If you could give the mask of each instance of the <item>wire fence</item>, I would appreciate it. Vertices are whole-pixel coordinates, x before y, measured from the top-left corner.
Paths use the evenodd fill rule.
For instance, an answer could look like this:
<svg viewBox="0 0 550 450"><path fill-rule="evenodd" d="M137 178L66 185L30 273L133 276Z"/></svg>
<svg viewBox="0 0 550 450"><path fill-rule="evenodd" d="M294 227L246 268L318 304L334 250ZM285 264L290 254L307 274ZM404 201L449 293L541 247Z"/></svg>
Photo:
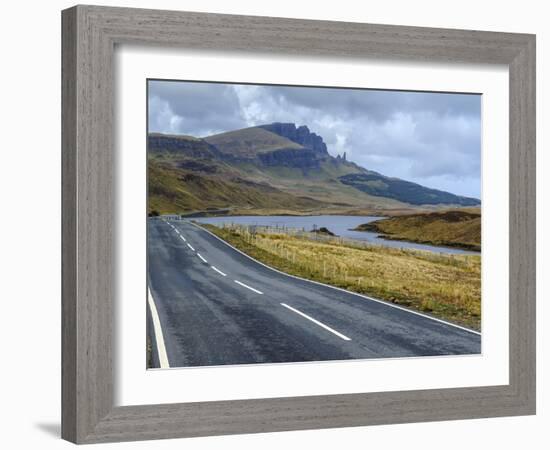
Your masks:
<svg viewBox="0 0 550 450"><path fill-rule="evenodd" d="M232 223L223 223L220 227L237 233L243 237L247 242L253 244L256 236L261 234L275 236L279 235L287 237L294 237L327 244L344 246L357 249L376 251L381 251L391 254L421 255L423 259L428 259L434 262L442 262L453 265L461 265L473 261L469 258L476 258L476 255L457 255L449 253L438 253L425 250L400 247L391 247L360 240L338 236L334 236L315 228L309 231L302 227L302 228L284 226L248 225Z"/></svg>

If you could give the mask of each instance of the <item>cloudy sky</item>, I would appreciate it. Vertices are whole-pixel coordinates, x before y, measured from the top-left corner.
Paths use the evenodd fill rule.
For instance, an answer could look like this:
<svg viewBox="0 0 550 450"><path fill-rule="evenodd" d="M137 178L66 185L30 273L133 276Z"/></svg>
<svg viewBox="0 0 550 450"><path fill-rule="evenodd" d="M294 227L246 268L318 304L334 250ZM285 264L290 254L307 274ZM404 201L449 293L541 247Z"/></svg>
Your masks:
<svg viewBox="0 0 550 450"><path fill-rule="evenodd" d="M479 95L407 92L391 91L203 83L166 81L149 81L149 131L176 134L184 134L200 137L241 128L274 122L293 122L297 125L307 125L311 131L322 136L333 156L347 152L348 159L368 169L419 183L423 185L467 196L480 197L481 129L481 99Z"/></svg>

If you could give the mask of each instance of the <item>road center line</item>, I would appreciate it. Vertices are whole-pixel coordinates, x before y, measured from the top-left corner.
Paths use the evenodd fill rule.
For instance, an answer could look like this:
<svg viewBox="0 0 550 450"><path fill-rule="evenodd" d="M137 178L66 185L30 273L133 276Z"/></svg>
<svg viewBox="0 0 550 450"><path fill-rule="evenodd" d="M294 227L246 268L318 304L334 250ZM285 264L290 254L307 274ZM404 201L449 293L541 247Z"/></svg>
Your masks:
<svg viewBox="0 0 550 450"><path fill-rule="evenodd" d="M180 235L181 239L185 242L186 242L186 238L182 235Z"/></svg>
<svg viewBox="0 0 550 450"><path fill-rule="evenodd" d="M196 251L195 250L188 242L187 245L192 251Z"/></svg>
<svg viewBox="0 0 550 450"><path fill-rule="evenodd" d="M161 368L170 368L169 362L166 351L163 334L158 313L153 297L150 290L148 288L148 301L151 312L151 314L153 325L156 343L160 367Z"/></svg>
<svg viewBox="0 0 550 450"><path fill-rule="evenodd" d="M263 294L264 293L260 291L247 285L246 284L241 282L237 280L234 280L234 282L250 290L259 294Z"/></svg>
<svg viewBox="0 0 550 450"><path fill-rule="evenodd" d="M332 333L344 340L348 341L352 340L348 337L342 334L319 321L292 307L284 303L281 303L282 306L309 320L314 323Z"/></svg>
<svg viewBox="0 0 550 450"><path fill-rule="evenodd" d="M223 276L226 276L226 274L218 269L214 266L211 266L212 269L218 273Z"/></svg>
<svg viewBox="0 0 550 450"><path fill-rule="evenodd" d="M397 309L407 313L415 315L455 328L474 334L481 336L481 332L476 331L426 314L386 301L348 290L332 285L293 275L290 274L261 262L253 257L235 247L213 233L194 222L189 222L190 224L203 231L245 257L266 268L287 277L300 280L309 283L340 291L360 298L381 304L387 307Z"/></svg>
<svg viewBox="0 0 550 450"><path fill-rule="evenodd" d="M197 253L197 256L205 263L207 263L207 260L199 253Z"/></svg>

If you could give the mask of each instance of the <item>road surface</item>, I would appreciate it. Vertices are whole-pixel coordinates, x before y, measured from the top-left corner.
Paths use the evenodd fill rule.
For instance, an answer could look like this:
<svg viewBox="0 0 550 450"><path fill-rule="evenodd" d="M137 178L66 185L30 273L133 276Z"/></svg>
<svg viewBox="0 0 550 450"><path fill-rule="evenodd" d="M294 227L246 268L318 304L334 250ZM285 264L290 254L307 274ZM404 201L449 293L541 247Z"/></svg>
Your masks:
<svg viewBox="0 0 550 450"><path fill-rule="evenodd" d="M249 258L205 230L187 221L150 219L148 223L148 325L153 367L173 367L356 359L471 354L481 353L481 334L383 302L373 300L341 290L295 278L275 271Z"/></svg>

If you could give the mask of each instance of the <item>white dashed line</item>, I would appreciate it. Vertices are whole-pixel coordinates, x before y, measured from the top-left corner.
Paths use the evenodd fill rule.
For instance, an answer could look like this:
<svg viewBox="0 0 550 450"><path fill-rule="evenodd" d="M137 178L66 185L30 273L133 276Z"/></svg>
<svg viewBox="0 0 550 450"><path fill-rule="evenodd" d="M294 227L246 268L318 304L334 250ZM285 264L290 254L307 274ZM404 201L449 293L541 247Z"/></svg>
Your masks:
<svg viewBox="0 0 550 450"><path fill-rule="evenodd" d="M188 242L187 245L192 251L196 251L195 250Z"/></svg>
<svg viewBox="0 0 550 450"><path fill-rule="evenodd" d="M372 301L383 305L387 307L396 309L447 325L467 332L481 336L481 332L476 331L426 314L416 311L379 299L351 291L335 286L289 274L263 263L225 241L210 231L195 223L189 222L192 225L199 229L200 229L247 258L264 267L275 272L287 277L296 279L328 288L344 292L344 293L358 297L364 300Z"/></svg>
<svg viewBox="0 0 550 450"><path fill-rule="evenodd" d="M233 280L236 281L234 282L250 290L259 294L263 294L264 293L260 291L245 284L237 280Z"/></svg>
<svg viewBox="0 0 550 450"><path fill-rule="evenodd" d="M182 235L180 235L181 239L185 242L186 242L186 238Z"/></svg>
<svg viewBox="0 0 550 450"><path fill-rule="evenodd" d="M207 263L207 260L199 253L197 253L197 256L205 263Z"/></svg>
<svg viewBox="0 0 550 450"><path fill-rule="evenodd" d="M211 266L212 269L218 273L223 276L226 276L226 274L218 269L214 266Z"/></svg>
<svg viewBox="0 0 550 450"><path fill-rule="evenodd" d="M282 306L309 320L314 323L332 333L344 340L348 341L352 340L350 338L324 324L313 318L294 308L284 303L281 303Z"/></svg>

